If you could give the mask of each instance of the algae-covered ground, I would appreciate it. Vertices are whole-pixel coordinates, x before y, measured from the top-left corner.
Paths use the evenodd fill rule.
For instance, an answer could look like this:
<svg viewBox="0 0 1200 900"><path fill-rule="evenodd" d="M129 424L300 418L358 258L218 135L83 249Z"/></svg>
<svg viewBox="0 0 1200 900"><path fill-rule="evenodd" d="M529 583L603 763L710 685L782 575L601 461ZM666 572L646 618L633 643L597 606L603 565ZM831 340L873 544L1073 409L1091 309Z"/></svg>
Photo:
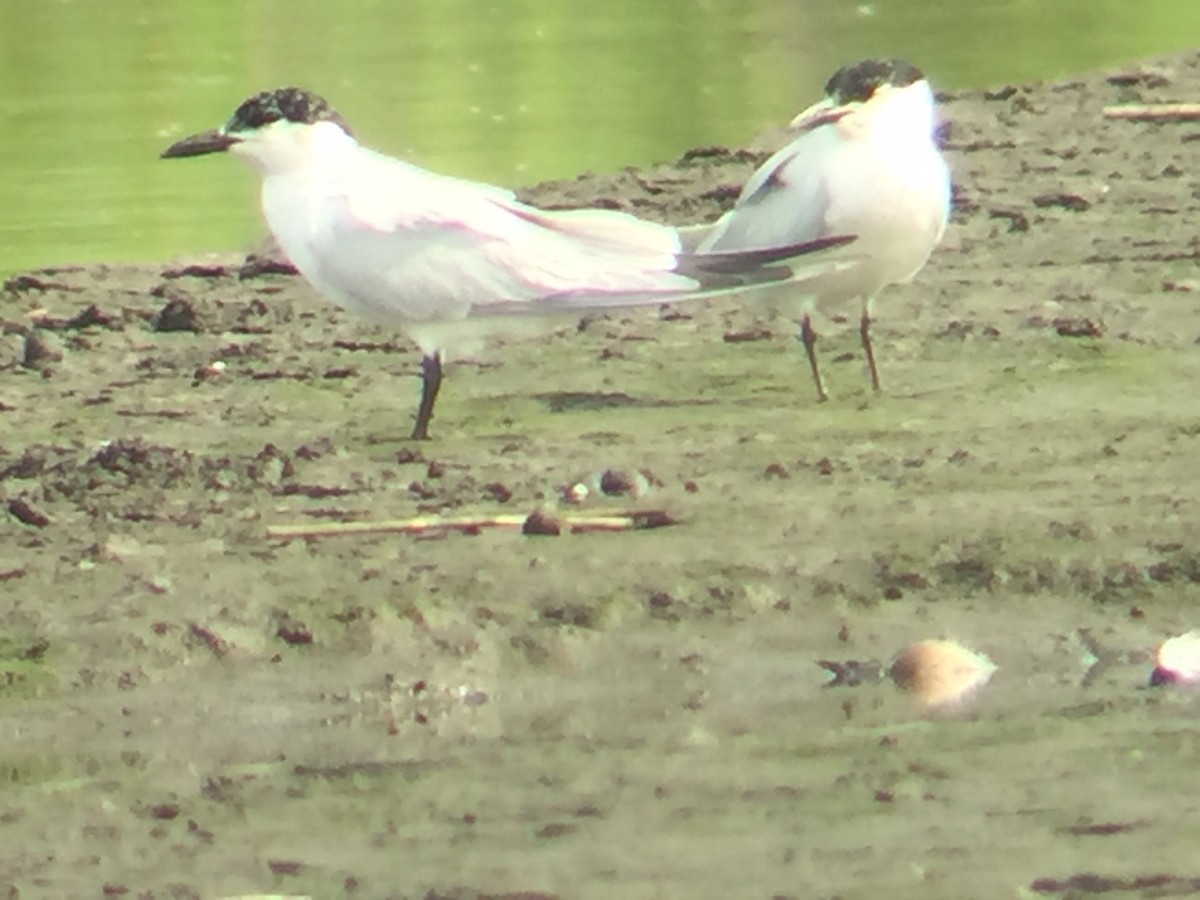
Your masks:
<svg viewBox="0 0 1200 900"><path fill-rule="evenodd" d="M0 895L11 897L208 897L263 893L333 897L897 897L1167 895L1200 891L1196 697L1146 686L1156 643L1197 623L1197 460L1200 456L1200 123L1105 120L1106 104L1200 99L1200 55L1189 54L1066 83L944 96L946 152L955 176L955 221L917 281L882 296L874 331L886 393L868 391L853 307L818 322L831 402L817 405L790 322L764 319L737 301L566 322L451 366L429 443L409 442L419 354L396 334L352 320L277 266L202 258L153 267L61 267L11 278L0 300L0 709ZM715 218L763 154L756 150L697 149L672 165L537 186L524 196L546 206L601 204L676 223ZM885 662L910 641L941 636L963 641L1000 665L990 684L961 705L931 713L887 682L830 687L820 660ZM630 532L524 536L516 530L277 539L270 526L446 516L571 514L663 509L675 524ZM564 506L564 488L591 485L581 504Z"/></svg>

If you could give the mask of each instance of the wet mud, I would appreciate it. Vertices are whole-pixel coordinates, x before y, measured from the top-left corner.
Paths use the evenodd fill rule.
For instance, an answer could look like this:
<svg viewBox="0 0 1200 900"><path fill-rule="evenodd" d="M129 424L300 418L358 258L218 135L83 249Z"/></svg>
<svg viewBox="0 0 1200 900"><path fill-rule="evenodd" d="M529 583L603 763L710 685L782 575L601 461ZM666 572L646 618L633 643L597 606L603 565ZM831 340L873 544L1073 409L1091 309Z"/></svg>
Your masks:
<svg viewBox="0 0 1200 900"><path fill-rule="evenodd" d="M831 402L816 404L793 324L732 301L568 321L450 365L430 443L407 441L419 385L419 354L397 334L354 320L318 297L271 252L143 266L66 266L15 275L0 293L0 893L10 897L208 897L270 892L319 897L984 896L1172 895L1196 892L1196 698L1184 690L1147 687L1156 643L1193 625L1200 578L1195 466L1200 449L1200 123L1106 120L1104 106L1200 98L1200 55L1190 53L1066 82L944 95L944 144L955 178L953 225L917 281L880 297L874 333L886 393L870 393L851 307L817 321ZM545 206L605 205L673 224L716 218L778 135L744 149L698 148L667 165L534 186L522 196ZM962 642L998 664L991 681L960 703L929 710L881 676L902 646L940 636ZM438 517L475 521L463 529L287 538L272 528ZM571 532L575 518L660 510L655 529ZM521 528L533 512L557 527Z"/></svg>

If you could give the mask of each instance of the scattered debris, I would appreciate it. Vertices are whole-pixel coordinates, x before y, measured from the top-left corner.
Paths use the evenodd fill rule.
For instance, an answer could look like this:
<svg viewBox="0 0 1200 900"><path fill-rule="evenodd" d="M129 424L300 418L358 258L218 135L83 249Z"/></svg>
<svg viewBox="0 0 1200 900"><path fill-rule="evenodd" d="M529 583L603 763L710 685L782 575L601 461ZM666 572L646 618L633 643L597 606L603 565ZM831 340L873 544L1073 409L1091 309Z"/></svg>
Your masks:
<svg viewBox="0 0 1200 900"><path fill-rule="evenodd" d="M51 519L44 513L34 507L26 500L18 497L9 500L7 506L9 513L16 519L24 524L38 528L44 528L51 524Z"/></svg>
<svg viewBox="0 0 1200 900"><path fill-rule="evenodd" d="M151 324L155 331L162 332L189 332L198 333L203 330L198 313L192 303L187 300L176 298L168 301L153 318Z"/></svg>
<svg viewBox="0 0 1200 900"><path fill-rule="evenodd" d="M726 343L734 343L755 342L769 340L773 339L773 332L766 328L754 328L750 329L737 331L728 331L723 334L723 341Z"/></svg>
<svg viewBox="0 0 1200 900"><path fill-rule="evenodd" d="M73 286L60 282L46 280L32 274L20 274L7 279L3 284L4 290L15 293L34 291L44 292L49 291L80 292L86 289L82 287Z"/></svg>
<svg viewBox="0 0 1200 900"><path fill-rule="evenodd" d="M228 266L217 264L190 264L177 267L164 269L160 275L165 279L177 279L187 277L210 279L227 277L231 274Z"/></svg>
<svg viewBox="0 0 1200 900"><path fill-rule="evenodd" d="M1097 338L1102 336L1106 331L1104 321L1084 317L1076 318L1064 318L1055 318L1052 323L1057 334L1064 337L1087 338Z"/></svg>
<svg viewBox="0 0 1200 900"><path fill-rule="evenodd" d="M1021 210L1010 207L992 207L988 209L988 218L997 219L1006 219L1009 223L1009 233L1024 233L1029 231L1030 227L1029 219Z"/></svg>
<svg viewBox="0 0 1200 900"><path fill-rule="evenodd" d="M1074 212L1086 211L1092 207L1092 202L1079 195L1066 192L1052 192L1036 196L1033 200L1034 205L1039 208L1048 208L1055 207Z"/></svg>

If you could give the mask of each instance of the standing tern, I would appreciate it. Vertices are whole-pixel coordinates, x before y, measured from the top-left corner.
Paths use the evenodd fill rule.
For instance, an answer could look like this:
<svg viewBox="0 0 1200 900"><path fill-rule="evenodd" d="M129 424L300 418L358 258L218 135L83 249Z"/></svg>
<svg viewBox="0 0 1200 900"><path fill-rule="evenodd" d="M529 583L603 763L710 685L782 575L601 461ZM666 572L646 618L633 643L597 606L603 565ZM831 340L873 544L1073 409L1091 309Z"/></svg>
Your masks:
<svg viewBox="0 0 1200 900"><path fill-rule="evenodd" d="M816 252L851 242L854 235L824 234L769 247L685 254L675 229L609 210L544 211L518 202L509 190L436 174L360 146L344 119L324 99L306 90L290 87L260 93L244 101L224 127L185 138L162 152L165 159L227 151L246 160L261 176L261 205L268 224L284 253L317 290L351 312L404 330L422 350L422 393L412 437L425 440L442 377L443 355L473 337L504 330L511 317L667 303L816 277L851 264Z"/></svg>
<svg viewBox="0 0 1200 900"><path fill-rule="evenodd" d="M798 115L788 127L799 134L753 173L733 207L698 242L699 252L748 250L849 233L859 236L854 248L857 264L805 281L799 296L800 328L819 402L828 398L818 367L811 315L813 307L834 306L859 297L862 303L860 334L874 391L882 390L870 335L872 303L885 286L911 281L924 265L946 229L951 199L950 172L934 141L936 111L933 93L920 70L903 60L865 60L839 69L825 84L825 98Z"/></svg>

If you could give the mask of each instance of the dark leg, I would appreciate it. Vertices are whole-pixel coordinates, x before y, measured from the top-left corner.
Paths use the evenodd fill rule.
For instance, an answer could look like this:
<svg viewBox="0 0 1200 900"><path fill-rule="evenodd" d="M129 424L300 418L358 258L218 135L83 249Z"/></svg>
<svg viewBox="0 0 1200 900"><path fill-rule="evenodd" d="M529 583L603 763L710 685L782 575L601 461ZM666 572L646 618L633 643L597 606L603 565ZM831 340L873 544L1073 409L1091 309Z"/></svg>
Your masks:
<svg viewBox="0 0 1200 900"><path fill-rule="evenodd" d="M812 327L810 316L806 314L801 321L800 338L805 348L809 363L813 380L816 387L818 402L826 402L828 398L819 370L815 349L816 335Z"/></svg>
<svg viewBox="0 0 1200 900"><path fill-rule="evenodd" d="M425 355L422 360L422 392L415 425L411 438L415 440L429 440L428 426L433 414L433 408L442 382L442 369L440 353L436 352L430 355Z"/></svg>
<svg viewBox="0 0 1200 900"><path fill-rule="evenodd" d="M880 380L870 335L870 325L871 321L868 309L864 308L860 322L860 334L871 379L872 387L876 393L881 392Z"/></svg>

